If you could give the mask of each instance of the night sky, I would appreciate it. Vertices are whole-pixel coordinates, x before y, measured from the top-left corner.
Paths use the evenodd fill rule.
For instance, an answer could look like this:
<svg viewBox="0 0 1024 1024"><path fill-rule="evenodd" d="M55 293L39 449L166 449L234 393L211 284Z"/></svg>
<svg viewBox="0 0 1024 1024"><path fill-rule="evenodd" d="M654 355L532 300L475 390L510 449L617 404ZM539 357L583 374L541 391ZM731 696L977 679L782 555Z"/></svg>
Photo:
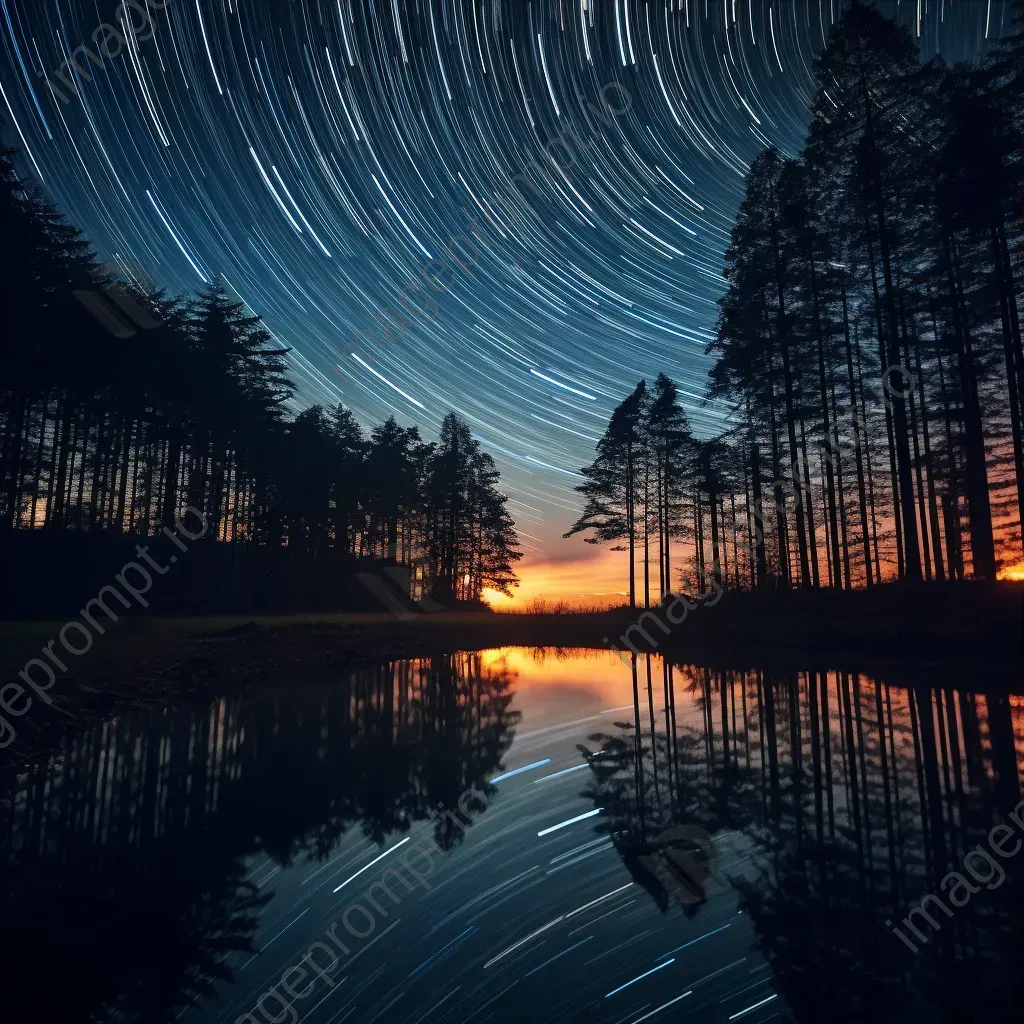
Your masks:
<svg viewBox="0 0 1024 1024"><path fill-rule="evenodd" d="M279 340L290 346L297 405L344 402L369 426L391 415L433 437L445 412L459 411L499 465L527 558L521 575L594 556L581 540L558 540L579 508L574 486L614 405L640 379L665 371L679 382L689 417L700 434L715 432L725 411L701 405L723 255L748 163L769 142L794 155L801 145L815 84L809 69L842 5L839 0L170 0L129 6L124 43L110 32L102 69L79 55L90 82L59 67L82 42L96 53L116 5L78 0L0 0L0 106L5 143L23 149L21 164L123 274L145 268L158 285L183 293L217 280L261 315ZM1011 27L1009 0L895 0L881 6L917 32L925 55L968 58ZM603 590L596 562L579 589Z"/></svg>

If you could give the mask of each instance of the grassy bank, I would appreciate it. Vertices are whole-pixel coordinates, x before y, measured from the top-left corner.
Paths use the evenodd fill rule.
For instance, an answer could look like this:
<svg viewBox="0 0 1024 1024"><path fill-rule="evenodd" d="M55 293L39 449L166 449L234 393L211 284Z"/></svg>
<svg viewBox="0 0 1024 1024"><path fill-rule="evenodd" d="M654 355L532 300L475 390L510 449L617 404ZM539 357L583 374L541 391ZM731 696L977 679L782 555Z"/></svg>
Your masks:
<svg viewBox="0 0 1024 1024"><path fill-rule="evenodd" d="M1024 584L964 583L917 586L894 585L849 593L819 592L727 593L713 605L701 604L682 619L682 604L655 611L619 609L599 613L526 615L473 612L424 615L404 622L387 615L324 614L320 615L182 617L137 617L120 620L79 658L63 655L69 666L51 689L52 708L36 697L27 714L12 721L19 735L5 753L13 757L46 750L60 731L126 710L154 708L173 701L208 699L212 694L244 690L263 681L284 681L298 676L330 678L342 671L383 659L419 656L458 648L477 649L522 645L656 650L678 662L699 662L715 668L840 669L876 674L884 672L941 683L956 666L980 666L977 688L995 684L1018 690L1024 650ZM0 666L3 682L18 680L18 672L61 632L62 621L0 622Z"/></svg>

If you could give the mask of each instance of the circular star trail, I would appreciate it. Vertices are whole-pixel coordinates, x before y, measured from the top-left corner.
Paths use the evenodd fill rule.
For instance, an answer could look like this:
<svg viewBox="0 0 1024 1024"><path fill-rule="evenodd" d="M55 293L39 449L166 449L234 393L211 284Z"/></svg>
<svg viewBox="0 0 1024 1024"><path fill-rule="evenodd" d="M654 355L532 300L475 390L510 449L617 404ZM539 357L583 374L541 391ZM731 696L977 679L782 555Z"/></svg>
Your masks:
<svg viewBox="0 0 1024 1024"><path fill-rule="evenodd" d="M613 406L640 379L664 371L677 380L692 423L704 435L718 429L723 411L701 405L725 247L748 163L767 144L794 155L801 146L815 85L810 66L842 8L840 0L163 0L125 4L77 0L0 0L0 104L5 143L21 148L20 162L115 267L130 275L140 266L171 292L192 292L216 280L262 316L277 338L290 346L297 405L344 402L368 425L391 415L432 435L447 410L459 411L499 464L526 550L547 548L576 514L574 487ZM1011 26L1008 0L895 0L882 6L917 34L924 53L971 58Z"/></svg>

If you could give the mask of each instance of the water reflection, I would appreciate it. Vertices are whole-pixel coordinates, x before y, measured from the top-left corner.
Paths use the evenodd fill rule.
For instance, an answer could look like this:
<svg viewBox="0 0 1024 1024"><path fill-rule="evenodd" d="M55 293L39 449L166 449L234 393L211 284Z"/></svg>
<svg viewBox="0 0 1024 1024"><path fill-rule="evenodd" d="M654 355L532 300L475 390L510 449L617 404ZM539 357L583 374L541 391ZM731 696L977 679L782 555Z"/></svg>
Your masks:
<svg viewBox="0 0 1024 1024"><path fill-rule="evenodd" d="M737 890L788 1005L799 1020L988 1021L1018 1005L1022 992L1019 964L1024 928L1020 857L1012 857L974 876L961 865L971 849L990 849L989 832L1003 822L1019 837L1011 811L1022 817L1020 749L1024 746L1024 698L933 688L918 682L903 687L848 673L713 672L700 666L671 666L644 656L633 660L634 716L612 732L593 734L581 749L595 766L591 800L610 811L604 825L628 868L664 910L673 897L692 913L721 877ZM942 894L941 881L957 868L979 895L949 917L929 904L936 928L917 915L909 946L893 930L928 893ZM676 720L680 700L690 721ZM710 851L700 836L715 835Z"/></svg>
<svg viewBox="0 0 1024 1024"><path fill-rule="evenodd" d="M232 952L254 953L252 938L273 891L257 888L249 864L255 856L283 868L298 860L323 861L347 831L357 826L376 844L424 819L433 822L437 844L451 848L458 830L436 805L453 806L461 792L491 776L511 742L517 721L507 671L482 668L480 654L455 654L356 673L330 686L291 686L218 702L201 710L183 707L152 716L123 718L70 742L53 770L42 764L14 782L0 810L3 880L2 930L5 971L12 977L36 977L42 965L59 966L60 984L9 989L9 997L43 1020L88 1021L105 1007L142 1021L172 1020L180 1009L236 976L226 961Z"/></svg>
<svg viewBox="0 0 1024 1024"><path fill-rule="evenodd" d="M70 741L56 763L8 780L0 808L3 955L9 978L37 978L42 964L55 983L8 986L13 1020L269 1021L256 1004L374 877L346 883L419 827L453 855L440 866L432 888L393 907L367 956L293 1009L304 1021L405 1021L460 1021L579 1020L629 1023L645 1019L852 1021L987 1021L1018 1004L1022 926L1020 855L1003 861L1006 884L979 892L912 953L885 924L897 923L1020 804L1024 699L894 677L881 680L840 672L725 672L642 657L624 665L607 652L508 650L390 663L318 685L266 687L249 696L115 721ZM473 786L492 798L464 837L444 811Z"/></svg>

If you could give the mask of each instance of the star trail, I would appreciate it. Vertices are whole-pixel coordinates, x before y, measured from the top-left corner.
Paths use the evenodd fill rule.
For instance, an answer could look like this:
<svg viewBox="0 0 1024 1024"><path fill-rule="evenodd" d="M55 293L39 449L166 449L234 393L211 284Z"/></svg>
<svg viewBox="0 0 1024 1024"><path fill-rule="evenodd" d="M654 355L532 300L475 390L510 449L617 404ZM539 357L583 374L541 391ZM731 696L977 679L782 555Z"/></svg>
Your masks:
<svg viewBox="0 0 1024 1024"><path fill-rule="evenodd" d="M702 404L725 247L750 160L767 144L795 155L805 132L814 86L810 65L842 7L840 0L166 0L120 5L75 0L0 0L0 105L5 143L21 149L20 163L122 274L146 274L171 292L192 292L216 280L263 317L276 338L289 346L297 405L344 402L368 425L392 415L432 437L449 409L461 414L499 465L525 550L537 557L571 546L557 539L579 509L573 488L613 407L638 379L664 371L678 381L690 420L702 435L718 430L727 411ZM1011 25L1007 0L895 0L882 6L916 32L925 55L970 58Z"/></svg>

